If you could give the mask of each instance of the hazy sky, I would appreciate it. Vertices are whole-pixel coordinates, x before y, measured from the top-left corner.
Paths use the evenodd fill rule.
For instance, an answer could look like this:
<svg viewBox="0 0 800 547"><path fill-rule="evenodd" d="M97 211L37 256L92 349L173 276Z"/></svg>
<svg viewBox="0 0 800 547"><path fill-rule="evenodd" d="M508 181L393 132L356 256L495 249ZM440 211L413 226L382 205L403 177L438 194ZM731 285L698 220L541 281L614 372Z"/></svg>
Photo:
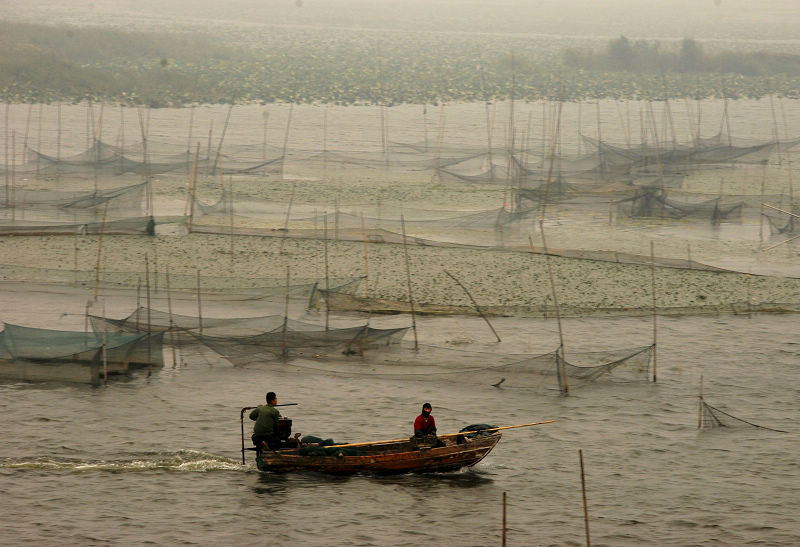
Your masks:
<svg viewBox="0 0 800 547"><path fill-rule="evenodd" d="M1 0L0 19L36 21L49 24L108 25L132 27L144 30L151 27L188 26L201 29L205 25L300 25L455 32L521 33L591 36L617 36L621 34L634 38L682 38L738 40L800 40L800 0L69 0Z"/></svg>

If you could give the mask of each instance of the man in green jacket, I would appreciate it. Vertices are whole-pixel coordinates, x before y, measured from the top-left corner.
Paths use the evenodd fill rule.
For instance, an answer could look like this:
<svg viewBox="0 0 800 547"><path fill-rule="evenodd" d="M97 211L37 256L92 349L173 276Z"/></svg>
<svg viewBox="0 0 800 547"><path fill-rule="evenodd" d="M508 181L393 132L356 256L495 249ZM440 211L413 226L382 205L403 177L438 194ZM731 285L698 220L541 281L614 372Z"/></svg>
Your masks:
<svg viewBox="0 0 800 547"><path fill-rule="evenodd" d="M253 443L256 447L258 453L262 450L264 442L272 450L279 448L280 444L278 425L278 421L281 416L276 406L278 403L277 395L273 392L266 393L266 405L261 405L251 411L249 418L255 421L252 438Z"/></svg>

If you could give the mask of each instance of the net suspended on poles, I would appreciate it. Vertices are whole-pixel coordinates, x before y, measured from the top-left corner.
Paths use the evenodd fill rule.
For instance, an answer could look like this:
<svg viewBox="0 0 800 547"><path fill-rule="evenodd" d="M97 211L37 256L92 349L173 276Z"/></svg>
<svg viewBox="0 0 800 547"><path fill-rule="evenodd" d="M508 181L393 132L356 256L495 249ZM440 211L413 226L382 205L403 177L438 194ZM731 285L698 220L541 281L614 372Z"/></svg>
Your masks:
<svg viewBox="0 0 800 547"><path fill-rule="evenodd" d="M285 349L294 352L315 348L341 347L354 351L377 346L397 343L405 334L407 327L384 329L378 329L363 325L353 327L325 329L316 324L286 318L282 315L236 318L202 318L195 316L175 314L147 308L139 308L126 318L118 319L89 315L92 327L96 332L133 333L164 333L167 343L180 346L204 344L237 365L247 364L280 355Z"/></svg>
<svg viewBox="0 0 800 547"><path fill-rule="evenodd" d="M700 425L701 429L724 427L740 427L745 426L777 432L786 433L786 431L771 428L755 424L746 420L736 417L724 411L710 405L701 397L700 400L700 410L701 414Z"/></svg>
<svg viewBox="0 0 800 547"><path fill-rule="evenodd" d="M330 328L326 330L316 325L295 321L287 321L286 326L277 327L272 331L250 336L231 336L225 337L194 334L198 342L208 347L236 366L241 366L273 360L279 357L291 357L323 350L335 350L348 354L361 354L366 349L373 350L399 343L409 327L382 329L372 328L367 325L343 328Z"/></svg>
<svg viewBox="0 0 800 547"><path fill-rule="evenodd" d="M619 211L631 217L665 218L680 219L686 218L707 219L714 225L724 220L741 220L744 202L726 203L720 198L713 199L697 203L684 202L669 198L666 192L656 187L641 188L631 197L617 202Z"/></svg>
<svg viewBox="0 0 800 547"><path fill-rule="evenodd" d="M35 361L61 362L65 361L91 363L95 358L96 352L105 345L106 349L106 358L109 363L123 363L142 366L163 366L162 345L163 333L134 333L65 331L28 327L6 323L4 330L0 332L0 359L9 360L21 359Z"/></svg>
<svg viewBox="0 0 800 547"><path fill-rule="evenodd" d="M448 382L490 387L530 389L544 392L551 391L564 392L563 370L566 369L567 381L570 390L599 382L622 383L649 381L653 346L590 352L570 352L570 362L562 363L559 352L555 351L535 356L471 351L422 344L415 350L409 343L388 346L378 353L354 359L340 354L325 354L315 359L305 356L292 362L290 366L299 372L357 378L372 378L400 382Z"/></svg>

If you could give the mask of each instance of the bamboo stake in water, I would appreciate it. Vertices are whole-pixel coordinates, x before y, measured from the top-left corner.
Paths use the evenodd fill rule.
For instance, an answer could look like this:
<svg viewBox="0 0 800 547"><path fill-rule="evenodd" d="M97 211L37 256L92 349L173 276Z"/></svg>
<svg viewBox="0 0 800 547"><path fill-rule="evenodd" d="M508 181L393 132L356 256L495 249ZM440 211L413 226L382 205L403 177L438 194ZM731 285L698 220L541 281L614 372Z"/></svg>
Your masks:
<svg viewBox="0 0 800 547"><path fill-rule="evenodd" d="M176 368L177 362L174 334L174 326L172 310L171 297L170 272L169 264L166 265L166 275L167 297L168 303L169 325L172 354L173 364L173 369Z"/></svg>
<svg viewBox="0 0 800 547"><path fill-rule="evenodd" d="M152 342L151 338L152 334L151 329L151 303L150 280L148 253L145 253L145 279L146 289L147 311L147 354L148 372L147 376L150 377L152 372Z"/></svg>
<svg viewBox="0 0 800 547"><path fill-rule="evenodd" d="M201 291L200 276L199 267L196 270L197 294L198 313L199 325L199 333L201 337L203 333L203 319L202 312Z"/></svg>
<svg viewBox="0 0 800 547"><path fill-rule="evenodd" d="M330 309L329 302L330 295L329 290L329 273L328 250L328 239L327 216L326 210L323 214L323 220L324 262L325 284L325 301L326 305L325 316L325 330L329 331L329 313Z"/></svg>
<svg viewBox="0 0 800 547"><path fill-rule="evenodd" d="M200 144L198 141L196 149L196 152L194 160L187 190L187 206L189 219L188 222L188 230L191 234L192 227L195 204L196 186L199 157Z"/></svg>
<svg viewBox="0 0 800 547"><path fill-rule="evenodd" d="M16 166L15 159L15 130L12 130L11 145L11 219L13 223L16 217L16 206L15 173ZM24 206L23 209L24 212Z"/></svg>
<svg viewBox="0 0 800 547"><path fill-rule="evenodd" d="M95 278L94 299L96 300L98 296L99 286L99 280L101 265L101 261L103 238L109 203L109 199L105 201L104 212L101 224L100 233L98 239L98 251L97 256Z"/></svg>
<svg viewBox="0 0 800 547"><path fill-rule="evenodd" d="M363 211L360 215L361 219L361 225L363 245L363 249L365 273L365 293L368 299L370 294L369 287L369 271L368 248L368 240L366 232Z"/></svg>
<svg viewBox="0 0 800 547"><path fill-rule="evenodd" d="M233 225L233 176L228 178L228 218L230 222L230 247L229 252L231 256L231 271L233 271L234 254L233 249L233 236L234 232Z"/></svg>
<svg viewBox="0 0 800 547"><path fill-rule="evenodd" d="M652 304L653 336L653 382L657 382L657 304L655 278L655 266L654 243L651 239L650 245L651 257L651 282Z"/></svg>
<svg viewBox="0 0 800 547"><path fill-rule="evenodd" d="M446 270L443 272L450 277L462 288L469 298L474 306L481 317L487 324L497 339L498 343L502 341L496 331L478 304L470 293L467 289L453 274Z"/></svg>
<svg viewBox="0 0 800 547"><path fill-rule="evenodd" d="M412 324L412 328L414 335L414 349L418 350L418 338L416 324L414 299L412 294L411 277L406 237L404 216L401 214L402 237L407 277L407 282L409 301L411 313Z"/></svg>
<svg viewBox="0 0 800 547"><path fill-rule="evenodd" d="M4 159L5 187L5 204L7 207L11 206L9 188L10 179L9 162L9 114L10 104L6 101L4 131L4 148L5 152Z"/></svg>
<svg viewBox="0 0 800 547"><path fill-rule="evenodd" d="M282 355L285 359L288 357L287 336L288 324L289 302L290 269L287 265L286 272L285 300L284 315L282 337Z"/></svg>
<svg viewBox="0 0 800 547"><path fill-rule="evenodd" d="M104 380L104 384L108 384L108 369L107 346L107 322L104 321L103 346L103 358ZM105 298L103 304L103 317L106 318L105 303Z"/></svg>
<svg viewBox="0 0 800 547"><path fill-rule="evenodd" d="M698 420L698 429L702 428L703 404L704 399L703 392L703 374L701 374L700 379L699 405Z"/></svg>
<svg viewBox="0 0 800 547"><path fill-rule="evenodd" d="M283 255L285 242L289 229L289 223L291 212L292 207L295 196L296 190L296 182L293 182L289 201L286 212L283 231L279 250L279 254Z"/></svg>
<svg viewBox="0 0 800 547"><path fill-rule="evenodd" d="M502 523L502 546L505 547L507 538L507 493L503 491L503 500Z"/></svg>
<svg viewBox="0 0 800 547"><path fill-rule="evenodd" d="M282 150L281 163L281 180L285 179L285 166L288 147L289 136L293 111L294 107L294 103L291 103L290 106L285 130L284 139Z"/></svg>
<svg viewBox="0 0 800 547"><path fill-rule="evenodd" d="M581 474L581 480L583 503L584 515L585 529L586 541L587 547L591 547L590 535L589 530L588 508L586 491L585 478L583 458L582 450L579 449L579 455Z"/></svg>

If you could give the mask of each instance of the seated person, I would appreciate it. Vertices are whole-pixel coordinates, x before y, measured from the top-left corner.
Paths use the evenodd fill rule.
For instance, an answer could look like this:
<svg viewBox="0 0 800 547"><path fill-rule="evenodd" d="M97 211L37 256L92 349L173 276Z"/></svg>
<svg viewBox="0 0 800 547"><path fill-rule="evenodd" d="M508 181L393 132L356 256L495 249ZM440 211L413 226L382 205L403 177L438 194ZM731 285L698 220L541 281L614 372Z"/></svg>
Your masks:
<svg viewBox="0 0 800 547"><path fill-rule="evenodd" d="M414 426L414 438L424 442L425 446L440 447L445 446L445 443L438 439L436 435L437 430L435 420L431 414L432 410L431 404L426 402L423 405L421 414L415 419Z"/></svg>
<svg viewBox="0 0 800 547"><path fill-rule="evenodd" d="M280 442L278 426L278 420L281 418L280 413L276 407L278 400L275 392L268 392L266 395L266 405L261 405L254 409L249 415L250 419L255 421L252 438L253 443L256 447L258 453L260 453L265 443L269 449L274 450L280 447Z"/></svg>

